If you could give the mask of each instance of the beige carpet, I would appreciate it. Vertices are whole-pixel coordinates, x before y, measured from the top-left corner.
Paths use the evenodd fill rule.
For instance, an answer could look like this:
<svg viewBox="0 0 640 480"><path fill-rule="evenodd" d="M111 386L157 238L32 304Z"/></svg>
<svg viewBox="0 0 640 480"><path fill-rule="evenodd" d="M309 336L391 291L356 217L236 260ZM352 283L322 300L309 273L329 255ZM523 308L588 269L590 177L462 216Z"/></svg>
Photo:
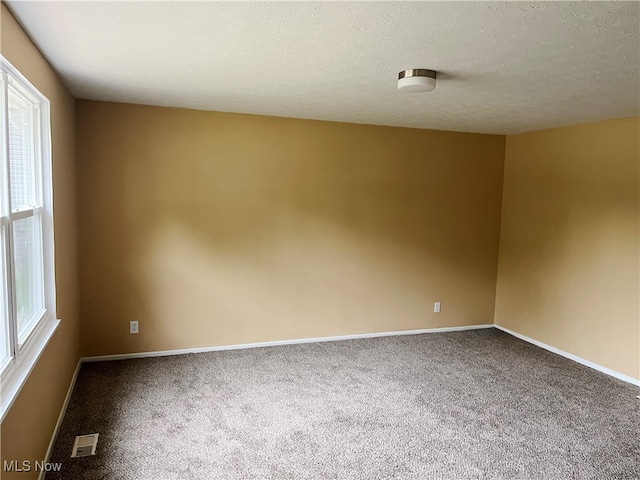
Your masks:
<svg viewBox="0 0 640 480"><path fill-rule="evenodd" d="M404 336L250 349L147 359L93 363L83 365L53 453L53 462L63 462L62 473L48 475L46 480L320 479L640 479L640 402L637 388L525 343L494 329L474 331ZM69 459L75 435L99 432L100 438L95 457Z"/></svg>

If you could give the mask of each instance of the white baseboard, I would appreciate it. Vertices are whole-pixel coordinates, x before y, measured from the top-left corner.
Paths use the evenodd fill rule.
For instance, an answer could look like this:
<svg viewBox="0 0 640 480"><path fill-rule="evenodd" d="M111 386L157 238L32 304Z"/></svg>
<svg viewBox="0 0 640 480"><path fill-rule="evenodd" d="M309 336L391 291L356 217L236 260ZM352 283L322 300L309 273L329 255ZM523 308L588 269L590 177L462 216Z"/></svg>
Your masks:
<svg viewBox="0 0 640 480"><path fill-rule="evenodd" d="M79 371L82 363L82 359L80 359L77 365L73 375L64 401L56 424L47 450L45 455L44 462L45 463L49 462L54 445L58 435L59 430L67 410L68 405L75 386ZM42 470L38 476L38 480L43 480L45 477L46 471Z"/></svg>
<svg viewBox="0 0 640 480"><path fill-rule="evenodd" d="M634 378L613 370L557 348L546 344L498 325L494 325L495 328L500 330L524 341L532 344L546 350L564 357L593 369L601 372L636 386L640 386L640 380Z"/></svg>
<svg viewBox="0 0 640 480"><path fill-rule="evenodd" d="M309 338L242 344L171 350L144 352L125 354L106 355L102 356L83 357L80 361L85 362L105 361L166 356L196 353L201 353L219 351L242 349L276 346L296 344L325 342L390 336L409 335L432 333L440 333L469 330L494 328L493 324L478 325L412 330L357 334L325 337Z"/></svg>

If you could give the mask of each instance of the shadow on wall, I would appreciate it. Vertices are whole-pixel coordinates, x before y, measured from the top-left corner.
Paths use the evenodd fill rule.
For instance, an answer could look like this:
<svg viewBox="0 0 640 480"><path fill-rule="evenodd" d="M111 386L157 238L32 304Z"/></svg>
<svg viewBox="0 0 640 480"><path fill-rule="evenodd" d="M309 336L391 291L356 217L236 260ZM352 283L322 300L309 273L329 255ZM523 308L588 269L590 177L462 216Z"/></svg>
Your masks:
<svg viewBox="0 0 640 480"><path fill-rule="evenodd" d="M505 171L505 182L496 309L496 323L614 369L638 377L637 365L640 359L639 294L639 177L637 119L622 119L614 121L520 135L508 138Z"/></svg>
<svg viewBox="0 0 640 480"><path fill-rule="evenodd" d="M349 125L88 102L81 102L79 145L82 199L83 316L88 354L180 348L293 338L492 322L499 227L503 137ZM140 335L128 336L127 324L130 319L140 320ZM433 316L433 301L443 301L443 314Z"/></svg>

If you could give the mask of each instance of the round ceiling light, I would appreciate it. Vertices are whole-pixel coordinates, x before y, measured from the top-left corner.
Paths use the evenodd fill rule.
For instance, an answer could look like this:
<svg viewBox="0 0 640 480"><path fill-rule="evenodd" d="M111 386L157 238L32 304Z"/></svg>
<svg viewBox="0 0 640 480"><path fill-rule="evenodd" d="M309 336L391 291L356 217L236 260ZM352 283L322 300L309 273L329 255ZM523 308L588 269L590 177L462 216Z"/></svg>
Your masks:
<svg viewBox="0 0 640 480"><path fill-rule="evenodd" d="M436 85L436 71L425 69L410 69L399 72L398 77L398 90L404 92L426 92L434 90Z"/></svg>

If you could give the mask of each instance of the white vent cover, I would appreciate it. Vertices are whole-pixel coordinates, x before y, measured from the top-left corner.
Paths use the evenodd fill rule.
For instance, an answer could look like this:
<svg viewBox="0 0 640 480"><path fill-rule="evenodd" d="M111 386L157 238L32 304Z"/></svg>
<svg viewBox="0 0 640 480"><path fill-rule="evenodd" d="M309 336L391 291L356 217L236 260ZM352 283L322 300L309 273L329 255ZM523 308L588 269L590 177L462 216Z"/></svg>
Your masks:
<svg viewBox="0 0 640 480"><path fill-rule="evenodd" d="M72 458L90 456L95 454L98 438L98 433L93 434L85 435L76 437L71 457Z"/></svg>

